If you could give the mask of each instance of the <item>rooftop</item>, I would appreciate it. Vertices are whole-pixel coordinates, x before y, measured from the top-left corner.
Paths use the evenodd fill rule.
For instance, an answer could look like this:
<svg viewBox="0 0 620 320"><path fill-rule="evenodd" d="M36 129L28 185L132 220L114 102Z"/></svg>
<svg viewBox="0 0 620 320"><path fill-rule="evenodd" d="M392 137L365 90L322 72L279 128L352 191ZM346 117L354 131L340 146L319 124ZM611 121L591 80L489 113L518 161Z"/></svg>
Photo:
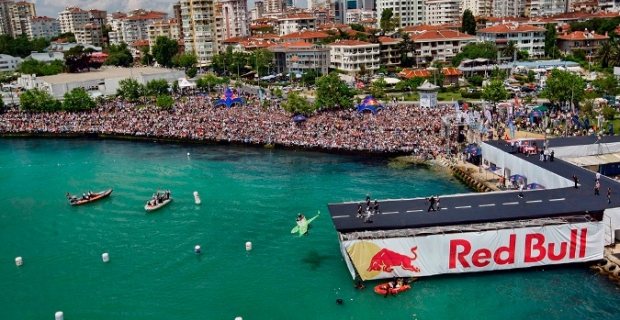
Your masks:
<svg viewBox="0 0 620 320"><path fill-rule="evenodd" d="M108 67L109 68L104 68L90 72L80 73L72 73L70 74L66 73L50 76L46 76L38 77L38 79L51 84L68 83L79 81L87 81L100 79L117 78L128 78L133 76L135 77L142 74L145 75L149 75L167 73L171 73L171 69L149 67L137 68L130 68Z"/></svg>

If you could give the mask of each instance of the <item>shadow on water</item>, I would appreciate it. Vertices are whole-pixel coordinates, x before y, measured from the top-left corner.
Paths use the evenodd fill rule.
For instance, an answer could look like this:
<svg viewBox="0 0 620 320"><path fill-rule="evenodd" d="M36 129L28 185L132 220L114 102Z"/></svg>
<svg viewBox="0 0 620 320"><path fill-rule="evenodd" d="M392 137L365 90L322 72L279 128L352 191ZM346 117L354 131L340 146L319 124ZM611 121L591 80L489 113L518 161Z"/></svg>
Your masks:
<svg viewBox="0 0 620 320"><path fill-rule="evenodd" d="M321 255L315 250L310 250L305 257L301 259L302 262L309 265L312 270L316 270L317 269L321 266L323 262L327 260L330 257L327 255Z"/></svg>

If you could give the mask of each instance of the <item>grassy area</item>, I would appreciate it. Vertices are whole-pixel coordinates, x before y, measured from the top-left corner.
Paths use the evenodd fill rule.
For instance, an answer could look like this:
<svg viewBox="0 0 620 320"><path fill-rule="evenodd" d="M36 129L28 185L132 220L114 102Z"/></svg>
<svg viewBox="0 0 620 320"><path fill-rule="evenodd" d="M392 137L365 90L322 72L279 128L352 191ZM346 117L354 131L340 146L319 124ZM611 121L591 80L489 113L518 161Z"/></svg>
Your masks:
<svg viewBox="0 0 620 320"><path fill-rule="evenodd" d="M461 96L460 92L455 92L457 93L451 92L445 92L443 93L438 93L437 99L439 100L437 101L454 101L463 100L462 96Z"/></svg>

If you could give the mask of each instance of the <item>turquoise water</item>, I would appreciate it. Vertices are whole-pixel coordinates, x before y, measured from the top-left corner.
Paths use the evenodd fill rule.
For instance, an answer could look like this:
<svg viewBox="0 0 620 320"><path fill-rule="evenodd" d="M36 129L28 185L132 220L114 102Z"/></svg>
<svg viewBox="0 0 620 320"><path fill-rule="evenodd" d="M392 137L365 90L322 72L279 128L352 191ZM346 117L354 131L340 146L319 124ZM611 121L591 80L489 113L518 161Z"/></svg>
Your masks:
<svg viewBox="0 0 620 320"><path fill-rule="evenodd" d="M368 192L373 199L399 198L465 192L465 186L436 172L423 169L398 169L387 166L384 159L250 148L168 145L151 142L33 139L1 139L0 144L0 289L0 319L53 319L55 311L63 311L67 319L233 319L238 316L248 319L523 319L609 319L620 313L620 294L618 285L580 265L552 268L425 278L414 283L412 290L397 296L385 298L372 292L372 281L364 291L356 290L340 254L337 236L327 212L326 203L363 199ZM66 192L99 191L114 187L113 196L98 202L76 207L69 206L64 196ZM315 221L308 237L299 238L289 233L299 211L313 216L318 209L325 213ZM158 187L172 190L173 202L159 211L145 214L143 206ZM200 192L202 205L194 205L192 191ZM13 262L16 256L23 256L24 265L18 268ZM100 256L109 252L111 262L103 263ZM202 255L194 255L193 247L201 244ZM253 251L245 251L246 240L253 243ZM335 304L337 297L345 300L343 305Z"/></svg>

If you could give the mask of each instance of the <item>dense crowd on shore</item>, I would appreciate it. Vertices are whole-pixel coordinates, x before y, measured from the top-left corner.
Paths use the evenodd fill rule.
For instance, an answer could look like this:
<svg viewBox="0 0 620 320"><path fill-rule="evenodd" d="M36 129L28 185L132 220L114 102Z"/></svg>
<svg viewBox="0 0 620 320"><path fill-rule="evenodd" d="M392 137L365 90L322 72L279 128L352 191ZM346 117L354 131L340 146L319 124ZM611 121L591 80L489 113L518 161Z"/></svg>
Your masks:
<svg viewBox="0 0 620 320"><path fill-rule="evenodd" d="M90 133L172 139L222 141L252 144L275 144L279 146L386 153L414 153L424 158L446 152L447 141L441 116L449 112L454 112L454 108L446 106L430 110L411 105L396 106L393 102L376 114L366 113L359 114L354 110L323 111L311 116L302 122L293 122L293 115L285 111L276 102L265 109L254 96L248 95L245 106L215 107L209 98L194 96L176 97L177 103L169 111L150 106L137 108L135 104L117 99L103 103L91 111L74 113L63 112L51 113L32 113L11 109L0 116L0 133Z"/></svg>

